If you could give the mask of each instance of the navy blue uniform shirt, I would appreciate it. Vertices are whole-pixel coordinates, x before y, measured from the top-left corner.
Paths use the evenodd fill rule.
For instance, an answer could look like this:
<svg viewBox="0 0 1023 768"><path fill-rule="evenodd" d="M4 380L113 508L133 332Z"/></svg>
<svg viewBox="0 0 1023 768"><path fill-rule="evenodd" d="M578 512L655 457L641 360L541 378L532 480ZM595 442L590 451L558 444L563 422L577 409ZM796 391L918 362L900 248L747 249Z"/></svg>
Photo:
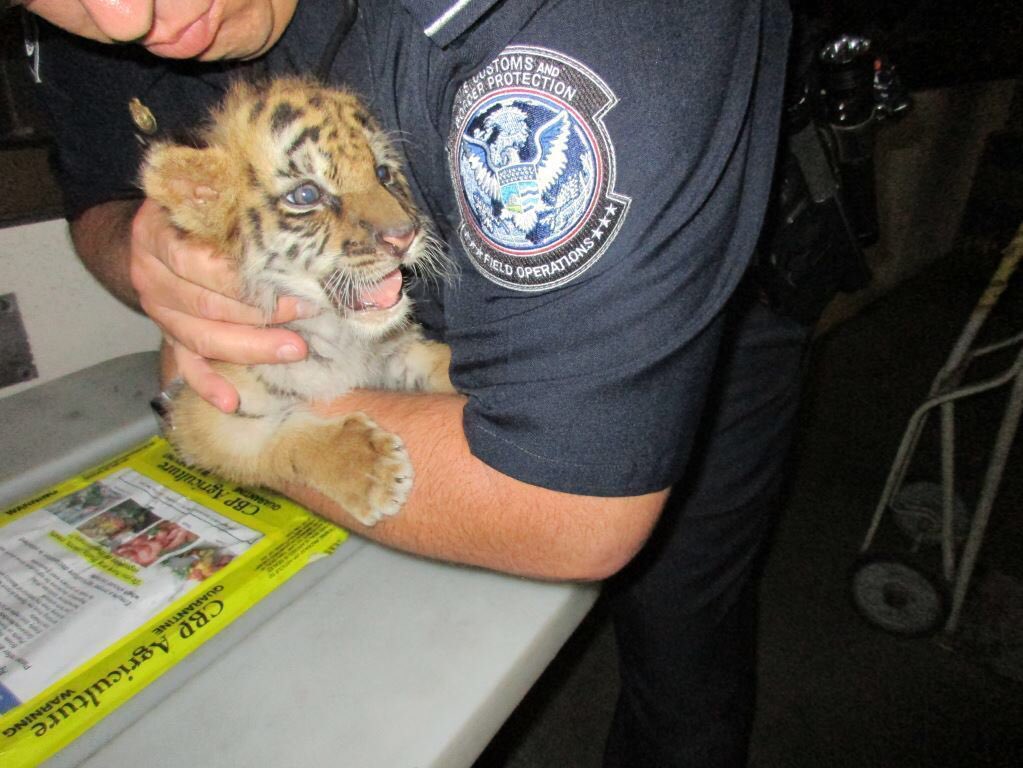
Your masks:
<svg viewBox="0 0 1023 768"><path fill-rule="evenodd" d="M450 247L460 275L438 295L418 297L423 320L453 347L452 381L468 397L463 426L474 455L507 475L555 490L594 495L632 495L665 488L682 474L704 402L719 337L710 331L749 262L760 230L773 168L790 18L784 0L573 0L437 1L362 0L355 24L337 52L329 77L360 92L387 128L398 133L415 195ZM313 71L337 23L339 3L329 0L300 0L296 16L278 45L260 62L219 65L163 62L135 48L91 45L44 30L41 45L42 96L53 116L70 216L105 200L134 196L140 145L126 104L135 97L153 111L161 133L174 134L196 124L233 77Z"/></svg>

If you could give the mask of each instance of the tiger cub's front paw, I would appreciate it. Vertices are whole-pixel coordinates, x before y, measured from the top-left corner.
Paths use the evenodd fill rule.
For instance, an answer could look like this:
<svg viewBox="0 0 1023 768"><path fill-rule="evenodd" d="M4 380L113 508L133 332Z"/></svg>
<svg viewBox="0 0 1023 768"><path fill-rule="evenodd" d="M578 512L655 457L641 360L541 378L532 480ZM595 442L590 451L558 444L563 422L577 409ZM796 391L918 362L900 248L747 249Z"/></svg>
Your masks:
<svg viewBox="0 0 1023 768"><path fill-rule="evenodd" d="M331 466L321 478L324 486L319 489L343 506L346 511L363 525L372 526L385 517L397 514L409 497L413 482L413 468L403 442L397 435L383 430L364 414L357 413L348 416L337 426L338 432L330 447L335 454L329 458Z"/></svg>
<svg viewBox="0 0 1023 768"><path fill-rule="evenodd" d="M360 505L357 501L348 511L364 525L371 526L384 517L396 515L401 509L410 495L413 482L413 468L403 441L396 435L380 428L367 418L366 433L372 450L366 470L367 486Z"/></svg>

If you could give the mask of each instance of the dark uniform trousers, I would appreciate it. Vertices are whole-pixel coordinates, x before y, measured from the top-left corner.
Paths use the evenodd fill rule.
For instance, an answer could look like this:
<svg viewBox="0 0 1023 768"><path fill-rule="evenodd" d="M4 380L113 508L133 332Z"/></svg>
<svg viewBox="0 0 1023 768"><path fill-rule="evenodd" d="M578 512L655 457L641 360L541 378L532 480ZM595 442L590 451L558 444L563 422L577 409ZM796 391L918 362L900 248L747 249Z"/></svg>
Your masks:
<svg viewBox="0 0 1023 768"><path fill-rule="evenodd" d="M777 509L796 412L808 329L762 306L749 286L743 285L710 332L721 334L720 350L709 401L684 480L676 488L649 544L631 564L607 584L606 590L619 651L621 690L606 749L605 768L731 768L745 765L754 706L755 668L756 576Z"/></svg>

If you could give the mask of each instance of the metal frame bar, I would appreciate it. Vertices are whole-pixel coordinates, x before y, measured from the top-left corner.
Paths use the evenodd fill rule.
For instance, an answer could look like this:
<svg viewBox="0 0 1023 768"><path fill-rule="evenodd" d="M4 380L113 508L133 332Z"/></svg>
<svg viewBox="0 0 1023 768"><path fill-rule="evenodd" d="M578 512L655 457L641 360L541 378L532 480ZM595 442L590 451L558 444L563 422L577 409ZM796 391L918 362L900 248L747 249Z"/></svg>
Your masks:
<svg viewBox="0 0 1023 768"><path fill-rule="evenodd" d="M960 384L971 363L979 357L1023 343L1023 332L993 344L971 350L973 343L1023 257L1023 225L1021 225L946 360L934 379L927 399L911 415L860 550L864 554L873 542L885 513L902 486L928 418L934 409L940 409L942 509L942 569L945 580L953 585L952 603L944 631L950 634L957 628L965 599L1011 448L1023 413L1023 348L1012 364L999 375L965 385ZM960 561L957 568L954 535L955 481L955 401L1013 383L1012 387L995 440Z"/></svg>

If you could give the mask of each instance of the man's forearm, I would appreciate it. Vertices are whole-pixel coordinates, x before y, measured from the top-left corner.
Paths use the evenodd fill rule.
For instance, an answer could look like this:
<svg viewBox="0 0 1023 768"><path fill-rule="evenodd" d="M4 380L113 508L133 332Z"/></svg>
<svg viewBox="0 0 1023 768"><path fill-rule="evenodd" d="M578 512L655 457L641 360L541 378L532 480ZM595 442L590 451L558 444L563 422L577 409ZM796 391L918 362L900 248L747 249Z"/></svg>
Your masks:
<svg viewBox="0 0 1023 768"><path fill-rule="evenodd" d="M395 548L435 558L540 578L586 580L605 578L630 560L646 539L666 499L666 491L637 497L603 498L565 494L526 484L497 472L472 456L462 430L462 410L465 400L462 396L359 391L345 396L328 407L335 413L364 411L381 426L403 437L416 473L412 494L400 513L369 528L361 526L330 500L302 486L280 489L320 513L354 531Z"/></svg>
<svg viewBox="0 0 1023 768"><path fill-rule="evenodd" d="M132 221L141 203L140 199L102 203L88 209L70 223L70 233L77 254L90 273L114 296L132 309L139 309L138 297L131 283L129 263Z"/></svg>

